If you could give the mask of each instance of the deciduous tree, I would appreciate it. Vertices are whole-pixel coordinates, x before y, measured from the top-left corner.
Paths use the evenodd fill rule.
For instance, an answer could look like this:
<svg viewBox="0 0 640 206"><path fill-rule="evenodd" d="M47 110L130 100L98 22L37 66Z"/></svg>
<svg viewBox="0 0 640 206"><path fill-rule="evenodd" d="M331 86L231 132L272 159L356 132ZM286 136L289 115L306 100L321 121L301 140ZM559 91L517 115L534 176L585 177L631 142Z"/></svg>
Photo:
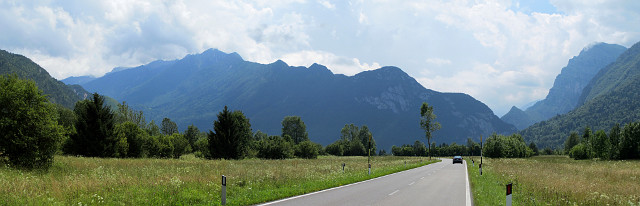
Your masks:
<svg viewBox="0 0 640 206"><path fill-rule="evenodd" d="M421 105L420 114L421 115L420 122L421 127L425 132L425 136L427 140L427 144L429 145L429 151L428 149L429 156L428 154L430 160L431 158L431 145L432 133L441 128L441 125L437 122L435 120L437 116L434 114L434 110L433 107L428 105L429 104L425 102Z"/></svg>
<svg viewBox="0 0 640 206"><path fill-rule="evenodd" d="M304 141L308 141L309 140L308 133L306 130L306 126L299 116L287 116L281 121L282 127L282 137L289 135L292 139L295 145L296 144L297 144Z"/></svg>
<svg viewBox="0 0 640 206"><path fill-rule="evenodd" d="M51 165L53 161L53 157L64 134L64 128L58 124L56 111L55 107L51 104L37 87L34 81L23 80L14 75L0 76L0 159L7 158L10 165L20 168L31 169L37 168L44 169L48 169Z"/></svg>

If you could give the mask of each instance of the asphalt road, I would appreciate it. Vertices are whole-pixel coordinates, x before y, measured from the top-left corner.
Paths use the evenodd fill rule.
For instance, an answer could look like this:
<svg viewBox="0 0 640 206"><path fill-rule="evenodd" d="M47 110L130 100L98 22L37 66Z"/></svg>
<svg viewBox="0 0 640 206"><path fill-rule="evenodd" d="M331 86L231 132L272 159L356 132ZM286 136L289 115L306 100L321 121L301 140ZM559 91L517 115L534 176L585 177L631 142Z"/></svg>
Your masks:
<svg viewBox="0 0 640 206"><path fill-rule="evenodd" d="M465 205L472 205L469 192L469 188L466 170L466 160L464 164L452 164L452 159L443 159L442 162L436 163L370 180L312 193L267 203L263 205L347 205L444 205L448 206Z"/></svg>

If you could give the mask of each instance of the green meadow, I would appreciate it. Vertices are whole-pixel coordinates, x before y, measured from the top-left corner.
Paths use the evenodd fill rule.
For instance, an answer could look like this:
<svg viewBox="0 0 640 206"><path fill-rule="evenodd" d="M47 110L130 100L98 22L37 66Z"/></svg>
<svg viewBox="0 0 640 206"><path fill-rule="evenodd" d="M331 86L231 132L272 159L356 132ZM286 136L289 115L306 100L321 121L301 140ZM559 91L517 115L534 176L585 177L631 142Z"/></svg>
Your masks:
<svg viewBox="0 0 640 206"><path fill-rule="evenodd" d="M537 156L529 158L493 159L489 158L483 158L483 176L479 175L478 165L480 157L473 157L476 163L475 168L467 158L469 176L475 205L505 205L506 190L505 185L513 182L513 205L640 205L640 161L635 160L609 161L583 160L575 160L566 156Z"/></svg>
<svg viewBox="0 0 640 206"><path fill-rule="evenodd" d="M349 157L321 156L317 159L296 159L274 160L253 159L235 160L207 160L196 158L192 155L185 155L178 159L137 159L91 158L64 156L55 156L54 164L47 172L18 170L7 166L0 166L0 197L3 205L157 205L220 205L221 175L227 176L227 205L247 205L261 203L361 181L429 164L440 160L428 161L423 157L405 157L387 156L371 157L372 175L367 175L367 157ZM342 163L346 165L343 172Z"/></svg>

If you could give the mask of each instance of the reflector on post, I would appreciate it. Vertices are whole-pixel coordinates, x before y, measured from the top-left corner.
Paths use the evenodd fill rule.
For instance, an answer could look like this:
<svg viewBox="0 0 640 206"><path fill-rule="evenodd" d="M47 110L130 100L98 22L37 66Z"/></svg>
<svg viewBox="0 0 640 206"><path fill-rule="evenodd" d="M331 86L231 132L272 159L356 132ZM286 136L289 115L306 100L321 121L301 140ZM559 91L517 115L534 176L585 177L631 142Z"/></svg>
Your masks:
<svg viewBox="0 0 640 206"><path fill-rule="evenodd" d="M512 204L512 183L510 183L506 185L506 204L507 206L511 206Z"/></svg>

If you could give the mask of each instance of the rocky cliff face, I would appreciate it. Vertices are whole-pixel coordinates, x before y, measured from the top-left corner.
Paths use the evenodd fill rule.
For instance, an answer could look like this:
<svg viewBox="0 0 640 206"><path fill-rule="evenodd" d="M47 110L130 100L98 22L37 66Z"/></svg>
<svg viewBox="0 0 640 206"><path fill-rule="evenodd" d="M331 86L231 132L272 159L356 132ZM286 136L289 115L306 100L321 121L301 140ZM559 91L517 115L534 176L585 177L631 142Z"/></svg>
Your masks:
<svg viewBox="0 0 640 206"><path fill-rule="evenodd" d="M511 113L511 111L501 118L504 121L513 124L519 129L523 129L537 122L545 120L557 115L566 113L574 109L577 105L583 90L589 82L600 70L616 60L627 48L619 45L602 43L598 43L587 47L582 50L579 55L570 59L567 65L556 78L553 86L549 91L549 93L545 99L538 102L524 111L524 114L519 112Z"/></svg>

